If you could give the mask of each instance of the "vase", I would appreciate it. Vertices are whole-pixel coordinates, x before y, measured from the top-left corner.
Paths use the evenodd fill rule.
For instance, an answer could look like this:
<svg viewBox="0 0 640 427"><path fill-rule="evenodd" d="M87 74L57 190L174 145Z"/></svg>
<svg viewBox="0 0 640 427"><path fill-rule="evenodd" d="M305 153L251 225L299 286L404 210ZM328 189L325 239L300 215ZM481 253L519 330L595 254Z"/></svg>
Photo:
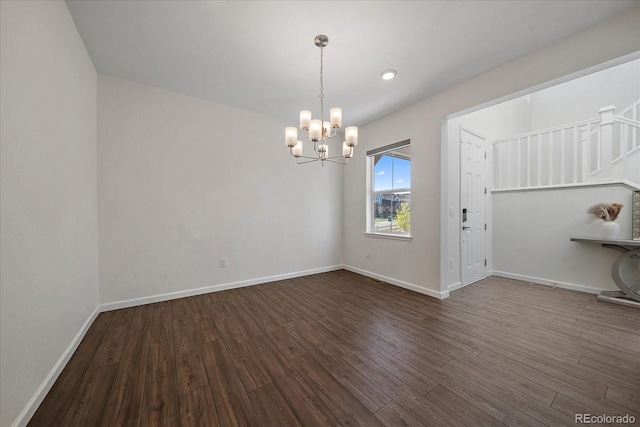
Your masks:
<svg viewBox="0 0 640 427"><path fill-rule="evenodd" d="M613 240L617 238L620 231L620 227L618 223L614 221L606 221L602 223L600 231L602 238L606 240Z"/></svg>

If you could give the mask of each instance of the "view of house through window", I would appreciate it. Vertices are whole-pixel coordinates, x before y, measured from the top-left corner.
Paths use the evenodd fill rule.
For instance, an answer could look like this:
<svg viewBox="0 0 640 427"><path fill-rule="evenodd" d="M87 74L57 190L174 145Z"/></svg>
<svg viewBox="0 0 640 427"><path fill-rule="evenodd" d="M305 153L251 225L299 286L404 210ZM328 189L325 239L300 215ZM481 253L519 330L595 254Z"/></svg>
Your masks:
<svg viewBox="0 0 640 427"><path fill-rule="evenodd" d="M388 233L410 235L411 179L411 161L409 140L367 152L368 153L372 178L369 211L368 217L371 222L368 231L376 233Z"/></svg>

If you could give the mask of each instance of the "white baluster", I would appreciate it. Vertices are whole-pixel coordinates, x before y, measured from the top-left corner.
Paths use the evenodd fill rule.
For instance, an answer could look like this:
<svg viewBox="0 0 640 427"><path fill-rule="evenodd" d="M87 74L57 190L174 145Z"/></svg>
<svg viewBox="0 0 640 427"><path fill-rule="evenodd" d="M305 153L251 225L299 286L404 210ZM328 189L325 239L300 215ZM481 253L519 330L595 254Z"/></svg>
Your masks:
<svg viewBox="0 0 640 427"><path fill-rule="evenodd" d="M577 183L578 181L578 129L575 125L573 128L573 178L572 183Z"/></svg>
<svg viewBox="0 0 640 427"><path fill-rule="evenodd" d="M518 145L517 148L517 157L518 155L517 164L517 174L516 183L518 188L522 188L522 171L521 173L522 165L522 155L521 138L516 139Z"/></svg>
<svg viewBox="0 0 640 427"><path fill-rule="evenodd" d="M494 144L494 157L493 162L494 160L495 182L495 188L499 189L503 188L501 179L502 161L500 154L500 144Z"/></svg>
<svg viewBox="0 0 640 427"><path fill-rule="evenodd" d="M549 155L548 159L549 159L548 181L548 185L553 185L553 166L554 150L555 148L553 142L553 134L552 132L548 132L548 137Z"/></svg>
<svg viewBox="0 0 640 427"><path fill-rule="evenodd" d="M612 172L613 124L613 114L615 110L615 106L608 106L600 109L599 112L601 119L599 136L599 161L601 169L600 176L600 181L612 180Z"/></svg>
<svg viewBox="0 0 640 427"><path fill-rule="evenodd" d="M531 151L531 135L527 136L527 187L531 187L532 164Z"/></svg>
<svg viewBox="0 0 640 427"><path fill-rule="evenodd" d="M542 135L538 133L537 138L537 152L538 158L537 167L538 171L537 176L537 185L540 186L542 185Z"/></svg>
<svg viewBox="0 0 640 427"><path fill-rule="evenodd" d="M565 182L565 133L566 129L563 128L561 131L561 142L560 163L560 184L564 184Z"/></svg>
<svg viewBox="0 0 640 427"><path fill-rule="evenodd" d="M590 172L591 156L590 143L589 132L590 126L586 125L580 129L580 137L582 157L582 165L581 182L586 182L589 180Z"/></svg>

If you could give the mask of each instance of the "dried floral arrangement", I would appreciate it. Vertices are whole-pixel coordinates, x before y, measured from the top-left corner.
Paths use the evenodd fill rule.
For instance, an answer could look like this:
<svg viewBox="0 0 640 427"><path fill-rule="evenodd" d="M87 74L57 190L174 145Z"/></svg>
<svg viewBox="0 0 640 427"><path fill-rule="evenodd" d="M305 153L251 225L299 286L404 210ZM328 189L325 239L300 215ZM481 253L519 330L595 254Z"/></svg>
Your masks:
<svg viewBox="0 0 640 427"><path fill-rule="evenodd" d="M615 221L624 205L619 203L600 203L593 206L588 209L588 213L592 215L594 220L597 219L601 219L605 221Z"/></svg>

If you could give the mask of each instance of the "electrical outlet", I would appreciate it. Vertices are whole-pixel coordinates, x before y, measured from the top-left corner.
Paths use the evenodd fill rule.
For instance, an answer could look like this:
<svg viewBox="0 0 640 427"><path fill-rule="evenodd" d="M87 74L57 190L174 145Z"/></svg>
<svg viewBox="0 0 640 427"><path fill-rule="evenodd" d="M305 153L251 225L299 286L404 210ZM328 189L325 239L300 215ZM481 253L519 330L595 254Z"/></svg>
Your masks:
<svg viewBox="0 0 640 427"><path fill-rule="evenodd" d="M366 253L366 258L371 258L371 250L367 250Z"/></svg>
<svg viewBox="0 0 640 427"><path fill-rule="evenodd" d="M220 258L220 268L226 268L228 265L228 259L226 258Z"/></svg>
<svg viewBox="0 0 640 427"><path fill-rule="evenodd" d="M454 261L453 258L449 258L448 264L449 268L453 268Z"/></svg>

